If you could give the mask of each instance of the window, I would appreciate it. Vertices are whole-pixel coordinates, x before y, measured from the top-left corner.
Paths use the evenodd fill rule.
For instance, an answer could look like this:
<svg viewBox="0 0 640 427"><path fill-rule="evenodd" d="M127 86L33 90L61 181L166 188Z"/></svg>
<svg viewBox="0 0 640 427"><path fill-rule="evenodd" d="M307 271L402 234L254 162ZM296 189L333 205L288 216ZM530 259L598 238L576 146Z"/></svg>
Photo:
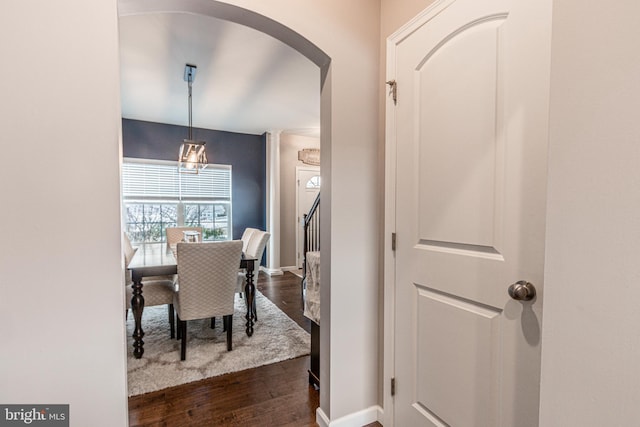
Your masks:
<svg viewBox="0 0 640 427"><path fill-rule="evenodd" d="M229 240L231 236L231 165L210 165L198 174L178 174L176 162L146 160L125 158L122 169L124 218L125 230L133 242L161 242L166 240L165 229L172 226L203 226L203 240Z"/></svg>
<svg viewBox="0 0 640 427"><path fill-rule="evenodd" d="M321 177L317 175L312 177L307 181L307 182L305 186L306 189L319 189L321 186Z"/></svg>

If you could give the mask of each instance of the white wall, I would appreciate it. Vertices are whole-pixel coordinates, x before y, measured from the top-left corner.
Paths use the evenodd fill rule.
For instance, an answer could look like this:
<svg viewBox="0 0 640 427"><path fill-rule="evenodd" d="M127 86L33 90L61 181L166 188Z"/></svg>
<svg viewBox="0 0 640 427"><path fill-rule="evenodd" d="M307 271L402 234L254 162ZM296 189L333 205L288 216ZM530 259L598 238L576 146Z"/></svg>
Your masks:
<svg viewBox="0 0 640 427"><path fill-rule="evenodd" d="M542 346L542 369L540 425L545 427L580 426L638 426L637 406L640 396L640 224L640 52L638 48L640 5L636 0L623 0L609 3L564 0L554 1L551 80L550 137L545 294Z"/></svg>
<svg viewBox="0 0 640 427"><path fill-rule="evenodd" d="M321 408L332 420L377 404L378 294L376 267L378 260L378 203L380 195L376 192L378 128L379 3L368 0L302 2L294 0L228 0L224 2L250 9L276 20L307 38L331 57L331 116L323 118L324 124L330 122L330 130L322 129L323 214L326 206L331 210L330 247L322 243L323 271L323 287L327 293L322 293L323 311L330 307L330 323L322 324L321 348L330 348L330 359L321 364ZM330 249L330 270L325 270ZM326 155L331 157L330 164L324 161ZM327 231L323 222L323 234ZM330 180L324 177L330 173Z"/></svg>
<svg viewBox="0 0 640 427"><path fill-rule="evenodd" d="M297 211L296 200L297 195L296 172L296 166L305 166L302 162L298 160L298 151L307 148L320 148L320 138L283 133L280 139L280 181L281 207L280 212L281 222L280 229L281 233L280 248L280 263L282 267L296 266L296 231L298 224L296 212Z"/></svg>
<svg viewBox="0 0 640 427"><path fill-rule="evenodd" d="M0 172L0 198L3 202L0 218L0 335L2 339L2 355L0 359L0 403L70 404L71 425L112 427L127 425L123 296L120 238L119 139L120 132L118 46L116 1L112 0L64 0L60 1L13 2L0 13L0 50L2 57L0 72L0 124L3 162Z"/></svg>

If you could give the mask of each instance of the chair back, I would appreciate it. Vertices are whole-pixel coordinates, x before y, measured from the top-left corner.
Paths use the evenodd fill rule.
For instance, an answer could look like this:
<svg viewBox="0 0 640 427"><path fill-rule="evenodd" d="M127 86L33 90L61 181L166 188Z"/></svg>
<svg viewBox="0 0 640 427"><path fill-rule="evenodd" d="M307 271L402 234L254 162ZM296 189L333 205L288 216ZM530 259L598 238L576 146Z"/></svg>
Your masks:
<svg viewBox="0 0 640 427"><path fill-rule="evenodd" d="M257 259L256 272L262 259L265 248L268 241L270 237L270 233L263 231L259 230L255 230L255 232L253 233L245 251L245 254L249 257Z"/></svg>
<svg viewBox="0 0 640 427"><path fill-rule="evenodd" d="M123 241L122 243L124 259L124 281L125 285L130 284L132 281L131 271L127 268L136 252L138 248L133 248L129 237L126 232L123 232Z"/></svg>
<svg viewBox="0 0 640 427"><path fill-rule="evenodd" d="M125 231L124 233L123 231L123 251L125 259L125 267L127 267L131 261L131 260L136 252L137 249L132 246L130 239Z"/></svg>
<svg viewBox="0 0 640 427"><path fill-rule="evenodd" d="M183 241L184 231L194 231L199 232L202 237L203 227L189 227L167 227L165 231L166 231L166 238L167 248L175 247L176 244Z"/></svg>
<svg viewBox="0 0 640 427"><path fill-rule="evenodd" d="M260 230L253 228L245 228L245 229L241 238L241 239L243 243L243 247L242 249L245 254L247 252L247 248L252 236L256 231L260 231Z"/></svg>
<svg viewBox="0 0 640 427"><path fill-rule="evenodd" d="M197 243L177 243L178 290L173 301L180 320L190 320L221 316L233 314L237 281L237 273L242 254L242 241L228 241Z"/></svg>

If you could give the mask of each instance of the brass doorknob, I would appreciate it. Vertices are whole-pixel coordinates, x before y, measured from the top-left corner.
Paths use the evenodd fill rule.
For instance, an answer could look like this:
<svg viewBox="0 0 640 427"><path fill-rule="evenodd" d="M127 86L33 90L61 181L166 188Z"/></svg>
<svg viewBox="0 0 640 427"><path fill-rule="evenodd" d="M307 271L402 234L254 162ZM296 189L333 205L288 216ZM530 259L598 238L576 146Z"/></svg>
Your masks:
<svg viewBox="0 0 640 427"><path fill-rule="evenodd" d="M509 286L508 291L509 295L514 299L520 301L529 301L533 299L536 295L536 291L534 285L526 281L522 280Z"/></svg>

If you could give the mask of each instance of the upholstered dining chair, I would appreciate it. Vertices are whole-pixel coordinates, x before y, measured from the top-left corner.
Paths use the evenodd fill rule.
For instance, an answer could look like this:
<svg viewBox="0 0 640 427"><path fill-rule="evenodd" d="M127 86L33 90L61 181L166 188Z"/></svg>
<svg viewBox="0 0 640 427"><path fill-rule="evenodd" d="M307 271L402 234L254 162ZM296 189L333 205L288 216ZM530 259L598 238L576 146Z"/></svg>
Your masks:
<svg viewBox="0 0 640 427"><path fill-rule="evenodd" d="M174 248L177 243L183 241L184 231L195 231L200 233L202 239L203 228L194 226L183 226L181 227L167 227L165 230L166 234L166 238L167 248Z"/></svg>
<svg viewBox="0 0 640 427"><path fill-rule="evenodd" d="M260 268L260 263L262 259L266 245L270 237L270 233L258 229L254 229L244 253L247 258L255 258L256 260L254 267L254 283L258 282L257 281ZM245 293L246 275L246 269L239 269L237 277L237 291L241 296ZM255 308L255 297L254 299L254 310ZM257 314L255 319L257 322Z"/></svg>
<svg viewBox="0 0 640 427"><path fill-rule="evenodd" d="M197 243L177 243L177 257L178 279L174 296L174 305L178 318L178 335L181 340L181 360L186 360L187 321L222 316L226 332L227 351L232 351L232 321L233 317L238 266L242 255L242 242L239 240Z"/></svg>
<svg viewBox="0 0 640 427"><path fill-rule="evenodd" d="M155 276L143 280L143 294L145 307L163 305L168 305L168 315L170 327L170 337L175 338L175 319L173 302L174 286L174 281L172 276ZM137 250L133 247L127 234L123 231L123 247L125 263L126 306L127 314L129 309L131 309L131 300L133 293L131 271L126 269Z"/></svg>
<svg viewBox="0 0 640 427"><path fill-rule="evenodd" d="M245 228L245 229L241 238L241 239L243 243L243 247L242 249L244 253L246 253L249 242L254 232L259 231L261 231L255 228Z"/></svg>

